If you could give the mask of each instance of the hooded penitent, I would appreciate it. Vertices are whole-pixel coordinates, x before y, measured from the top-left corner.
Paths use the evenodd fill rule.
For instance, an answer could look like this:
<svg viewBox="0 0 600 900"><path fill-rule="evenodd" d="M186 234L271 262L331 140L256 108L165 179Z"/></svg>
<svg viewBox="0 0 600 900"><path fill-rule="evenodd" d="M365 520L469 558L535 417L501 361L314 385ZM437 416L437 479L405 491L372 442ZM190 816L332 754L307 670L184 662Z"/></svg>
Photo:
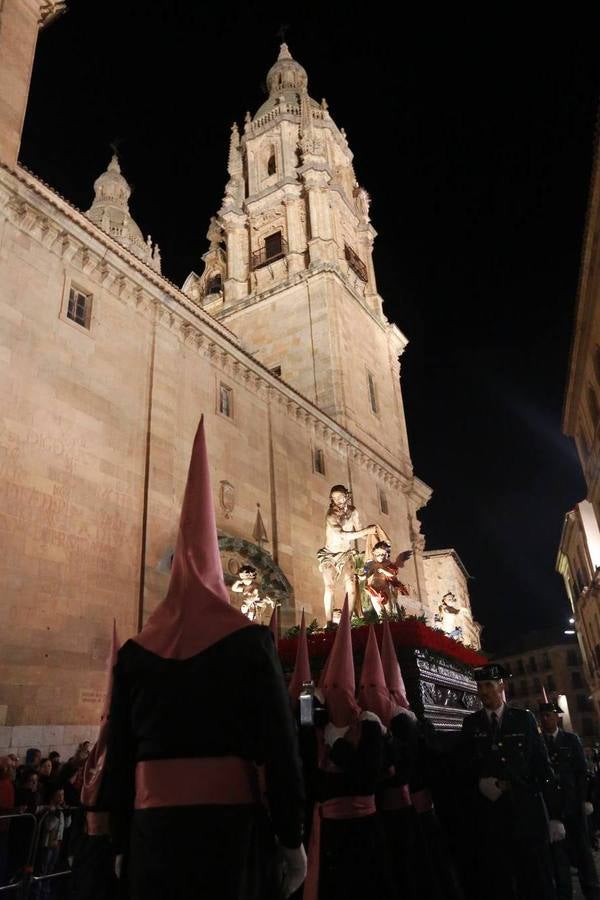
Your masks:
<svg viewBox="0 0 600 900"><path fill-rule="evenodd" d="M355 676L352 649L351 633L348 598L346 598L336 636L319 683L319 688L323 693L331 721L338 727L350 725L357 721L360 710L355 698Z"/></svg>
<svg viewBox="0 0 600 900"><path fill-rule="evenodd" d="M408 700L400 666L398 662L388 620L384 621L383 625L381 659L386 683L390 693L395 702L402 708L409 709L410 707Z"/></svg>
<svg viewBox="0 0 600 900"><path fill-rule="evenodd" d="M194 656L234 632L251 625L250 621L230 605L229 594L225 584L219 551L204 429L204 417L202 417L194 440L167 596L151 615L141 632L133 639L146 649L164 658L183 660Z"/></svg>
<svg viewBox="0 0 600 900"><path fill-rule="evenodd" d="M112 691L113 670L116 663L119 644L116 627L116 621L113 620L113 628L111 646L107 661L106 682L104 699L100 721L100 728L98 737L90 752L85 764L81 794L81 801L84 807L94 807L96 804L103 774L107 746L108 720Z"/></svg>
<svg viewBox="0 0 600 900"><path fill-rule="evenodd" d="M288 688L291 699L296 703L301 693L303 684L311 681L311 676L306 627L304 610L302 611L301 623L297 646L295 665L291 680Z"/></svg>
<svg viewBox="0 0 600 900"><path fill-rule="evenodd" d="M361 708L374 713L380 718L384 725L388 726L397 703L393 699L387 686L374 628L371 624L359 682L358 701Z"/></svg>

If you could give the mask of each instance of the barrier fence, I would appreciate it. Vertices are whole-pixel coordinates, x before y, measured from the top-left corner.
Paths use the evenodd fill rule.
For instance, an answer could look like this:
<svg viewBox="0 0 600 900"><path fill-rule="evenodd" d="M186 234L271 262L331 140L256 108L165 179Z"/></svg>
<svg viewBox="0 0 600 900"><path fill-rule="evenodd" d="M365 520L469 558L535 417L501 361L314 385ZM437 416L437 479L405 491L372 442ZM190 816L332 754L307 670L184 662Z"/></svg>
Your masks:
<svg viewBox="0 0 600 900"><path fill-rule="evenodd" d="M19 812L0 814L0 826L3 821L9 821L9 830L0 832L5 838L5 845L0 851L7 854L6 863L7 877L10 877L10 882L0 886L0 900L11 898L22 900L41 900L44 896L44 885L63 881L71 876L71 870L68 866L48 873L37 871L40 860L41 839L46 819L54 811L48 808L40 815ZM10 830L14 820L26 823L29 829L28 840L23 842L25 852L20 854L18 871L13 874L10 870L10 859L8 855L10 844ZM76 812L74 808L61 808L66 815ZM3 868L0 864L0 876Z"/></svg>

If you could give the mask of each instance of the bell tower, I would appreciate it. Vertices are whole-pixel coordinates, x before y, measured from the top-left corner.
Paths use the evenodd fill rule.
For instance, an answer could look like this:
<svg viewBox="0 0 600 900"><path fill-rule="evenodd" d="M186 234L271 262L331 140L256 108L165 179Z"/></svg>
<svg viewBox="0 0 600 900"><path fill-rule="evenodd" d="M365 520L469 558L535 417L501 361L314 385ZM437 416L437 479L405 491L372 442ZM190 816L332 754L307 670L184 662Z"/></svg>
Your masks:
<svg viewBox="0 0 600 900"><path fill-rule="evenodd" d="M407 341L383 313L372 260L375 231L370 221L368 193L357 183L346 133L335 124L324 99L319 103L309 96L307 73L282 43L278 58L267 74L268 97L253 117L247 112L241 136L235 123L232 127L228 160L228 180L221 208L211 222L203 275L190 274L184 286L186 292L239 336L248 351L335 420L409 475L410 465L400 386L399 358Z"/></svg>

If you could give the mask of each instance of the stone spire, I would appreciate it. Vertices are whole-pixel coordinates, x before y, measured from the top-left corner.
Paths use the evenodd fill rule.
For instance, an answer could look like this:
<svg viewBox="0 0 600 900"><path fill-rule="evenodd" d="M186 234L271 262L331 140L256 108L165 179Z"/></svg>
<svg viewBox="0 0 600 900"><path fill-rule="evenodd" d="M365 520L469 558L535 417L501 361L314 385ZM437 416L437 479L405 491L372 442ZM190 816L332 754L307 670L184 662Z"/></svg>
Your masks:
<svg viewBox="0 0 600 900"><path fill-rule="evenodd" d="M225 209L240 209L244 198L243 164L241 151L239 131L236 123L234 122L231 129L230 143L228 161L228 172L230 177L225 189L225 194L223 205Z"/></svg>
<svg viewBox="0 0 600 900"><path fill-rule="evenodd" d="M129 200L131 193L131 188L122 174L116 153L115 152L105 172L100 175L94 183L95 199L86 214L91 220L123 246L160 273L160 252L157 245L152 246L150 235L145 242L140 228L131 216L129 209Z"/></svg>

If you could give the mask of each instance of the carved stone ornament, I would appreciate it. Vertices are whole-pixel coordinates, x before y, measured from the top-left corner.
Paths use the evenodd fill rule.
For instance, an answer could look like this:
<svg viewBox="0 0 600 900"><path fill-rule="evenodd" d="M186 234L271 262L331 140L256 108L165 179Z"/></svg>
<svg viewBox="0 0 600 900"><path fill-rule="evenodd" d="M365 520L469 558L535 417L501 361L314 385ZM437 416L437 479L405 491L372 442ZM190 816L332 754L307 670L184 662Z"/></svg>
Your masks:
<svg viewBox="0 0 600 900"><path fill-rule="evenodd" d="M221 508L224 514L225 518L230 518L235 505L235 489L233 485L224 479L220 484L219 499Z"/></svg>

